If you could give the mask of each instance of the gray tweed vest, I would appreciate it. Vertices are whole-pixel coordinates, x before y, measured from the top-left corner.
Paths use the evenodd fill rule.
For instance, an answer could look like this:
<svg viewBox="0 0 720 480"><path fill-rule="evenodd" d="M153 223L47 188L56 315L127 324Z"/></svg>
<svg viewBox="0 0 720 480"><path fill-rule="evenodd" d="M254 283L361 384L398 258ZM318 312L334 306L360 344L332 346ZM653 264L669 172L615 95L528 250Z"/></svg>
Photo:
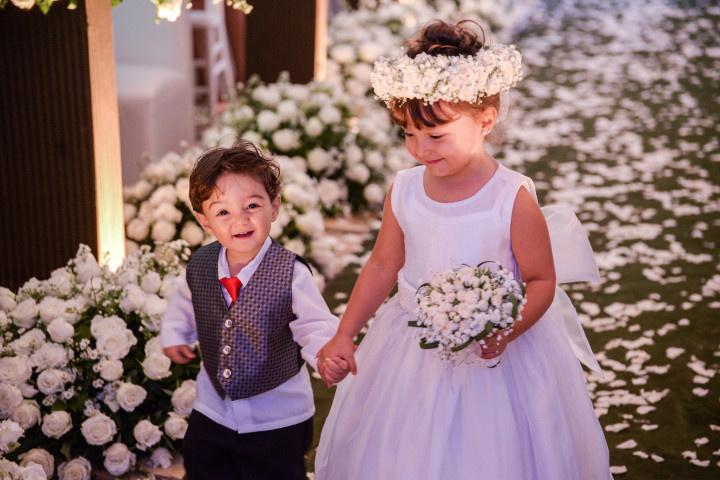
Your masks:
<svg viewBox="0 0 720 480"><path fill-rule="evenodd" d="M223 295L222 287L218 279L218 257L222 247L217 241L197 250L192 256L187 266L186 277L191 292L202 359L206 370L218 394L224 398L226 394L232 400L250 397L273 389L297 374L303 364L299 345L294 342L289 325L295 318L292 308L292 283L294 264L297 256L273 241L248 284L242 286L236 301L228 308Z"/></svg>

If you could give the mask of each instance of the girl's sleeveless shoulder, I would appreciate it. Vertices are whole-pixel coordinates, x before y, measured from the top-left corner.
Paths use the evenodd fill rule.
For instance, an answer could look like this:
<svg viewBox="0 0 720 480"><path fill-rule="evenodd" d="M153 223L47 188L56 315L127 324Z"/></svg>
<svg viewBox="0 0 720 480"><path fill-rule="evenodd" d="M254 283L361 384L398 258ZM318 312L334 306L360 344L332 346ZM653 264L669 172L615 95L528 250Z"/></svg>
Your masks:
<svg viewBox="0 0 720 480"><path fill-rule="evenodd" d="M404 223L406 207L410 202L418 183L418 178L422 178L423 166L418 166L398 171L393 182L391 196L391 207L394 215L402 227Z"/></svg>
<svg viewBox="0 0 720 480"><path fill-rule="evenodd" d="M531 178L514 170L508 168L501 165L497 174L501 175L498 182L498 194L501 198L500 206L501 208L501 215L503 222L509 225L511 220L514 203L520 188L524 186L537 203L537 196L534 183Z"/></svg>

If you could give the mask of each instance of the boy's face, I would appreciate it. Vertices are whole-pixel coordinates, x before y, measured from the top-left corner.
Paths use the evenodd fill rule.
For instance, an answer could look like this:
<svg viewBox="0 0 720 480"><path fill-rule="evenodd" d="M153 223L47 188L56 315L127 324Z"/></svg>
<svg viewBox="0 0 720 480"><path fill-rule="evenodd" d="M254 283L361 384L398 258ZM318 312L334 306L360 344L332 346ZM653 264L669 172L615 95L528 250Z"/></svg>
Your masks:
<svg viewBox="0 0 720 480"><path fill-rule="evenodd" d="M269 234L272 222L277 218L280 204L280 196L271 201L264 185L251 176L234 173L224 173L218 179L214 190L210 197L202 203L202 213L196 213L197 219L206 231L214 235L227 250L228 261L231 266L239 263L246 264L255 257Z"/></svg>

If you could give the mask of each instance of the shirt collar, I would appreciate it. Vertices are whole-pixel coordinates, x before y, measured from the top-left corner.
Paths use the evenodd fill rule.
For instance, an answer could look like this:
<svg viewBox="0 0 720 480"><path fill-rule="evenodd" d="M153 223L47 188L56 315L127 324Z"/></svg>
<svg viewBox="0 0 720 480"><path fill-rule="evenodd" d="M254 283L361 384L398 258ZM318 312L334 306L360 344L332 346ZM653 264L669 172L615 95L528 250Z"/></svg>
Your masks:
<svg viewBox="0 0 720 480"><path fill-rule="evenodd" d="M254 258L239 271L236 277L239 278L243 285L247 285L259 265L264 257L272 242L271 238L268 236L260 249ZM218 279L230 276L230 272L227 257L227 251L226 247L222 246L218 258Z"/></svg>

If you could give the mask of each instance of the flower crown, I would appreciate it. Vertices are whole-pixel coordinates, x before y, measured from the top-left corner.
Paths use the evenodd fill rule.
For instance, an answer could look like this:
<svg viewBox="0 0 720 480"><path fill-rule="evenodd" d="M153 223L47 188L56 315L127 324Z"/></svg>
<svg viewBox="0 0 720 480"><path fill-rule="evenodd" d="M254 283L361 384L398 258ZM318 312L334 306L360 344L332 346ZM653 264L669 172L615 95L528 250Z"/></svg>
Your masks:
<svg viewBox="0 0 720 480"><path fill-rule="evenodd" d="M420 99L426 104L440 101L477 103L484 98L509 89L522 79L521 55L514 45L497 44L488 48L482 49L474 55L463 56L429 55L423 52L413 58L403 55L392 57L384 57L375 62L371 78L371 83L376 96L390 107L400 105L409 99Z"/></svg>

